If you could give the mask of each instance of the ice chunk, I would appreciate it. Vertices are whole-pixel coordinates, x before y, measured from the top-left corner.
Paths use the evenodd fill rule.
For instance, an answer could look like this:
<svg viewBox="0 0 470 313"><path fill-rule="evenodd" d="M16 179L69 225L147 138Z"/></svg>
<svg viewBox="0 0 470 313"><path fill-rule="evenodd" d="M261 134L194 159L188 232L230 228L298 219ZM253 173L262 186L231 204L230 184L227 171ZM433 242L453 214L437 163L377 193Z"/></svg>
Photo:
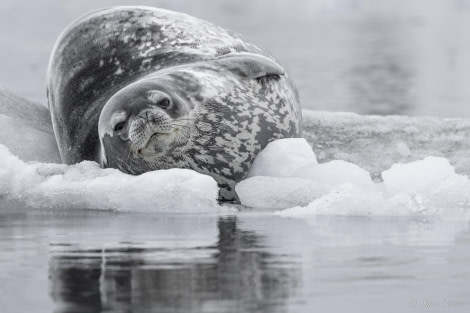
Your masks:
<svg viewBox="0 0 470 313"><path fill-rule="evenodd" d="M344 184L336 187L320 198L311 202L308 206L302 207L298 206L275 213L285 217L299 217L317 215L336 215L359 216L399 216L416 214L420 207L416 205L412 197L409 195L401 193L388 198L384 197L383 194L374 190L363 189L357 186L350 184Z"/></svg>
<svg viewBox="0 0 470 313"><path fill-rule="evenodd" d="M446 159L429 157L423 160L404 164L397 164L384 174L384 183L378 184L371 188L366 185L353 184L349 183L336 186L326 193L306 206L298 206L278 212L279 216L297 217L301 218L315 215L404 216L432 216L447 219L470 219L470 182L467 176L455 174L454 169ZM437 170L433 173L429 172L430 168Z"/></svg>
<svg viewBox="0 0 470 313"><path fill-rule="evenodd" d="M358 186L362 186L366 188L374 188L375 186L370 176L369 172L354 164L340 160L334 160L329 162L317 165L313 165L307 166L295 172L294 176L297 177L309 179L317 182L321 184L328 190L335 186L346 183L350 183Z"/></svg>
<svg viewBox="0 0 470 313"><path fill-rule="evenodd" d="M367 171L354 164L339 160L335 160L322 164L307 161L304 166L297 168L291 165L300 154L297 149L305 147L287 139L275 141L275 145L271 144L262 153L262 161L257 165L259 172L269 176L257 176L251 177L237 184L236 189L242 204L249 207L265 209L287 209L277 213L282 216L296 217L322 215L375 216L429 216L470 218L470 182L467 176L456 174L454 168L447 159L432 157L405 164L396 164L382 174L384 183L374 183ZM305 152L306 157L302 160L313 159ZM283 160L276 162L269 162L277 159Z"/></svg>
<svg viewBox="0 0 470 313"><path fill-rule="evenodd" d="M270 209L275 208L284 208L296 205L306 205L316 197L323 193L323 186L302 178L288 178L295 176L298 171L305 167L313 166L317 166L316 157L309 144L302 138L290 138L277 140L270 143L257 156L248 174L249 178L243 181L236 186L236 190L242 204L246 206L253 207Z"/></svg>
<svg viewBox="0 0 470 313"><path fill-rule="evenodd" d="M304 139L280 139L269 144L257 157L250 173L251 177L241 182L235 188L243 205L251 207L270 209L286 208L298 205L306 205L326 193L333 187L346 183L350 183L372 189L376 188L368 172L353 164L339 160L333 161L323 164L317 164L315 155ZM256 173L263 176L254 176Z"/></svg>
<svg viewBox="0 0 470 313"><path fill-rule="evenodd" d="M382 177L385 185L398 191L414 192L423 191L438 184L451 177L456 176L454 168L446 158L428 157L423 160L402 164L394 164L390 169L383 172Z"/></svg>
<svg viewBox="0 0 470 313"><path fill-rule="evenodd" d="M303 167L308 165L317 164L315 155L311 147L304 138L290 138L288 139L282 139L271 142L257 156L248 174L248 177L261 176L286 177L291 177L297 171Z"/></svg>
<svg viewBox="0 0 470 313"><path fill-rule="evenodd" d="M299 205L306 205L324 193L325 189L323 185L307 179L283 177L277 177L255 176L247 179L236 185L236 191L240 199L242 205L249 207L267 209L276 209L287 208Z"/></svg>
<svg viewBox="0 0 470 313"><path fill-rule="evenodd" d="M371 180L368 172L353 164L338 160L319 165L315 164L307 166L290 175L294 177L276 177L258 176L249 178L237 184L236 190L243 205L250 207L269 209L274 209L287 208L298 205L303 206L329 192L332 188L345 183L350 183L371 190L375 190L376 186ZM276 170L283 171L282 167ZM288 174L287 169L284 174Z"/></svg>
<svg viewBox="0 0 470 313"><path fill-rule="evenodd" d="M218 188L216 182L211 177L200 174L190 170L174 169L149 172L138 176L128 175L114 169L101 169L96 162L85 161L71 166L60 164L34 163L25 163L10 153L5 146L0 145L0 201L18 201L32 208L93 209L109 209L129 211L184 212L197 212L214 211L218 206L217 202Z"/></svg>

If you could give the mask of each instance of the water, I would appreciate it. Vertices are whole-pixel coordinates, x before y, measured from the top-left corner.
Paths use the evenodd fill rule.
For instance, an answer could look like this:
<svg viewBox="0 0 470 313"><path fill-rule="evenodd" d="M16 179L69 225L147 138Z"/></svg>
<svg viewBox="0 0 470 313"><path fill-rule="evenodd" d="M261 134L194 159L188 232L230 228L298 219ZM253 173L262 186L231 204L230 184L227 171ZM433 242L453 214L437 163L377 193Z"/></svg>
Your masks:
<svg viewBox="0 0 470 313"><path fill-rule="evenodd" d="M290 217L275 214L275 210L233 209L169 213L156 206L154 213L119 212L63 207L33 209L5 199L5 193L0 196L0 312L331 312L468 312L470 308L470 227L468 218L433 216L315 215ZM297 82L305 108L366 113L470 117L469 88L470 44L466 30L470 25L470 2L465 0L446 1L306 0L292 2L266 1L182 1L142 1L138 2L186 12L244 34L249 40L268 48L280 59ZM73 3L54 1L5 1L0 4L1 41L5 48L0 51L0 83L22 95L45 105L44 78L49 54L58 35L71 20L93 8L118 4L120 1L82 1ZM345 116L352 130L343 135L333 116L326 123L339 131L330 135L344 152L344 157L375 169L372 160L380 164L421 158L433 152L450 158L458 168L468 171L465 137L466 122L458 122L449 128L442 124L445 133L415 131L428 129L427 120L377 119L367 122L369 131L363 135L364 120ZM325 160L341 156L327 141L321 150L326 151ZM10 175L12 191L16 189L23 172ZM401 139L394 130L403 124L409 133ZM353 133L369 137L356 142ZM406 143L412 152L397 146ZM385 122L391 129L375 126ZM444 200L440 209L448 209Z"/></svg>
<svg viewBox="0 0 470 313"><path fill-rule="evenodd" d="M428 312L424 301L440 305L435 311L450 311L444 307L445 300L460 305L451 312L467 312L470 305L469 289L470 271L468 265L470 242L470 230L467 222L435 220L431 218L317 217L310 219L288 219L261 212L251 211L224 215L206 214L118 214L110 212L78 211L65 213L60 210L45 212L17 211L0 215L0 265L2 312L64 312L364 312Z"/></svg>

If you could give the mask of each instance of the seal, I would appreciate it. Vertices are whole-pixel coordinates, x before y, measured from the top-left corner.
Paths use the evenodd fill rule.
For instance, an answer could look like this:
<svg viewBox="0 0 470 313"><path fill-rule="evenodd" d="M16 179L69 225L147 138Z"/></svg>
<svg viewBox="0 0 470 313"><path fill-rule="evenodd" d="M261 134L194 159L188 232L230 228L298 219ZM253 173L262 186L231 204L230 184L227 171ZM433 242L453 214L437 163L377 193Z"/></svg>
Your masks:
<svg viewBox="0 0 470 313"><path fill-rule="evenodd" d="M126 173L137 174L160 169L187 168L212 176L219 183L221 200L237 201L234 185L245 177L256 155L270 142L277 139L301 136L301 111L297 89L287 74L271 54L247 42L239 35L185 14L149 7L113 7L92 12L73 23L60 36L51 55L47 77L48 98L54 131L62 159L67 164L88 160L98 161L103 167L117 168Z"/></svg>

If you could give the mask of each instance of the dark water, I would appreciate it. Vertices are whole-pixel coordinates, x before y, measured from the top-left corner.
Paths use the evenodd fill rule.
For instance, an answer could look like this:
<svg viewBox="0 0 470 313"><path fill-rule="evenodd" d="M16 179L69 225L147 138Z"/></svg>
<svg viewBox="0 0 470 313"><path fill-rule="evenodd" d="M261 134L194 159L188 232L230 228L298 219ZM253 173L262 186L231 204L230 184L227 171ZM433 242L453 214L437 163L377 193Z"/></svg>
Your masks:
<svg viewBox="0 0 470 313"><path fill-rule="evenodd" d="M30 99L46 104L45 87L45 76L48 60L54 43L59 34L72 20L93 9L112 5L133 4L150 5L184 12L210 21L243 34L247 39L272 51L285 66L296 82L300 91L302 103L305 108L333 111L349 111L361 113L425 115L448 117L470 117L470 38L467 31L470 27L470 0L439 0L431 1L409 0L319 0L273 1L258 0L246 1L214 0L197 1L185 0L171 0L113 1L109 0L68 2L56 0L16 1L8 0L0 4L0 31L2 46L0 53L0 83Z"/></svg>
<svg viewBox="0 0 470 313"><path fill-rule="evenodd" d="M470 246L470 231L468 222L442 221L430 218L404 218L337 216L294 219L278 217L268 212L249 211L227 214L147 214L88 211L25 211L17 207L0 215L0 300L2 312L315 312L428 312L427 302L439 305L434 311L449 311L448 305L453 304L452 312L467 312L470 305L470 269L468 265Z"/></svg>

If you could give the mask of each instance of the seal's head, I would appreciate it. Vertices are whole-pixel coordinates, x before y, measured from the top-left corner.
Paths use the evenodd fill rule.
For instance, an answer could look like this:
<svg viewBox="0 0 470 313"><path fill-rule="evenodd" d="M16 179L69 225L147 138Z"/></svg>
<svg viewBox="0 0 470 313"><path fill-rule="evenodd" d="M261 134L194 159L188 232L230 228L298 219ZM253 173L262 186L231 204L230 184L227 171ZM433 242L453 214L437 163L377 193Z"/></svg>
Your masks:
<svg viewBox="0 0 470 313"><path fill-rule="evenodd" d="M213 60L161 71L156 75L151 75L126 86L110 98L102 109L99 119L98 129L100 144L100 162L103 167L117 168L127 173L138 174L153 170L177 167L190 168L197 167L186 163L193 163L194 152L189 152L181 147L195 146L190 141L190 136L197 137L201 127L192 127L205 118L200 114L206 97L213 98L234 88L235 82L251 80L269 75L284 75L283 70L273 61L265 57L248 53L238 53L233 55L227 55ZM237 118L234 114L213 112L206 116L204 122L212 123L210 116L215 114L224 115L228 118ZM217 132L211 131L208 136L213 136ZM217 129L224 125L212 125ZM200 167L200 162L195 162Z"/></svg>
<svg viewBox="0 0 470 313"><path fill-rule="evenodd" d="M234 184L244 178L255 156L268 142L280 138L296 136L298 131L296 114L290 114L296 101L295 94L289 91L285 83L284 71L276 62L266 57L249 53L235 53L212 59L160 70L122 88L107 101L100 114L98 128L100 145L99 156L101 166L115 168L130 174L139 174L157 169L183 168L195 170L201 173L210 175L218 182L221 192L221 199L236 199Z"/></svg>
<svg viewBox="0 0 470 313"><path fill-rule="evenodd" d="M192 108L191 104L185 99L178 96L171 86L151 81L142 81L130 85L121 90L108 100L100 115L98 127L100 142L100 162L103 167L117 168L129 173L138 174L157 168L145 159L166 155L173 149L175 145L187 141L188 134L184 130L188 123L188 116Z"/></svg>

